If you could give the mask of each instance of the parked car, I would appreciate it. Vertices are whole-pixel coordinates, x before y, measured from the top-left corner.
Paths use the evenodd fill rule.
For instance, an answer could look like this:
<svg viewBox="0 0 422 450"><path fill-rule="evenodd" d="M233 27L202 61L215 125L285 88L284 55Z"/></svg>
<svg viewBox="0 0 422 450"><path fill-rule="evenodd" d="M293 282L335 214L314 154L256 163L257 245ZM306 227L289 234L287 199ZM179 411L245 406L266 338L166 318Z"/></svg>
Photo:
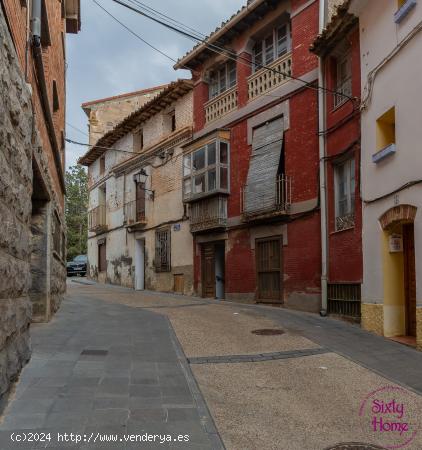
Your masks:
<svg viewBox="0 0 422 450"><path fill-rule="evenodd" d="M85 255L78 255L72 260L74 261L67 262L67 276L79 275L84 276L86 275L87 269L87 256Z"/></svg>

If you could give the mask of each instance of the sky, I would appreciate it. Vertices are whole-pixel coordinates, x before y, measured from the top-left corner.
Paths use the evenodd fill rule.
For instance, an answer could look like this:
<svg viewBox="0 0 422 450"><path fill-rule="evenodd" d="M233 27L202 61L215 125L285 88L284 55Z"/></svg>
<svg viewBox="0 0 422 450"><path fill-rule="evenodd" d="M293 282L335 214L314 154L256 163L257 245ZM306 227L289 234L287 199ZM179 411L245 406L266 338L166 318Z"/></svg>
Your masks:
<svg viewBox="0 0 422 450"><path fill-rule="evenodd" d="M81 108L81 104L88 101L121 94L167 83L178 78L190 78L190 73L183 70L174 71L172 61L153 50L135 37L98 7L93 0L81 0L81 30L77 35L67 34L67 95L66 134L69 139L88 143L87 117ZM247 0L143 0L143 3L207 35L245 4ZM178 59L194 46L194 42L165 28L158 24L109 0L96 0L107 10L144 39L173 58ZM74 165L78 159L88 148L66 143L66 167Z"/></svg>

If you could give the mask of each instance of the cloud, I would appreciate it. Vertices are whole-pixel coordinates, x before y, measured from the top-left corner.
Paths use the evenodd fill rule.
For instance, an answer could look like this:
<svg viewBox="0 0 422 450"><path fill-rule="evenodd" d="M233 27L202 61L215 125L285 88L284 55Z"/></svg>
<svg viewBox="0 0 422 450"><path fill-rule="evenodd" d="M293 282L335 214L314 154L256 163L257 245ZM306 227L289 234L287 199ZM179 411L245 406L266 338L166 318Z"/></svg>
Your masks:
<svg viewBox="0 0 422 450"><path fill-rule="evenodd" d="M158 53L140 41L105 13L91 0L82 0L82 31L76 35L67 35L67 122L82 130L87 130L87 118L80 106L83 102L141 89L169 82L178 78L189 76L186 71L173 71L173 62ZM143 0L147 5L203 33L208 34L245 4L247 0ZM147 41L173 58L178 59L194 46L194 42L108 0L97 0L111 13ZM76 159L86 152L86 148L67 144L67 166L76 164ZM68 126L66 135L73 140L87 142L88 137Z"/></svg>

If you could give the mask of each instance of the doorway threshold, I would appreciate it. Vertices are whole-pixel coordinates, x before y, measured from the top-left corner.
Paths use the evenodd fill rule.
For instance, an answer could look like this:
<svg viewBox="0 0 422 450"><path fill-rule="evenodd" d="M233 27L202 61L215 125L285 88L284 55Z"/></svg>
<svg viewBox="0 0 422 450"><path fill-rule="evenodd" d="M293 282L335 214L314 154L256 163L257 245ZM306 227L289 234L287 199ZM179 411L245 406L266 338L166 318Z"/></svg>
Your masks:
<svg viewBox="0 0 422 450"><path fill-rule="evenodd" d="M389 337L390 340L397 342L401 344L406 345L411 347L416 348L416 337L414 336L396 336L392 337Z"/></svg>

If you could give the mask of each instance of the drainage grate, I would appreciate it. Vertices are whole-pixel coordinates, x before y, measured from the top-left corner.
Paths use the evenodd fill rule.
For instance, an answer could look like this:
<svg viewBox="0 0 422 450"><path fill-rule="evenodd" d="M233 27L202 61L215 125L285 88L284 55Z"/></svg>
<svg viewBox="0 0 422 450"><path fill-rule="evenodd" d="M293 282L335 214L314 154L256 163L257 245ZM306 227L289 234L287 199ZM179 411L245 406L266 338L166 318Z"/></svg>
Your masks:
<svg viewBox="0 0 422 450"><path fill-rule="evenodd" d="M108 352L107 350L89 349L84 349L81 353L81 355L90 355L101 356L105 356L109 353Z"/></svg>
<svg viewBox="0 0 422 450"><path fill-rule="evenodd" d="M331 447L330 447L324 450L386 450L383 448L373 444L357 443L341 443Z"/></svg>
<svg viewBox="0 0 422 450"><path fill-rule="evenodd" d="M254 330L250 333L254 334L264 336L281 335L285 333L283 330L279 329L256 329L258 330Z"/></svg>

